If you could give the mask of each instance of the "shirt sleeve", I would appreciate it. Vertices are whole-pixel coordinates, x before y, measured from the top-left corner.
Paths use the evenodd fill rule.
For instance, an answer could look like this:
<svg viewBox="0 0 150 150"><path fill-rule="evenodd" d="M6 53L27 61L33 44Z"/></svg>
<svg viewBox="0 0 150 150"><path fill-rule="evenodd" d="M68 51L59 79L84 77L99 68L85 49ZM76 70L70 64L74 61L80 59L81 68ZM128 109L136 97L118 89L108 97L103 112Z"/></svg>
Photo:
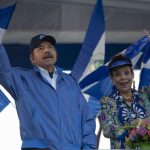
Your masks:
<svg viewBox="0 0 150 150"><path fill-rule="evenodd" d="M150 117L150 87L146 86L148 87L143 87L140 92L140 96L141 98L144 102L144 106L146 110L147 116Z"/></svg>
<svg viewBox="0 0 150 150"><path fill-rule="evenodd" d="M5 72L5 74L11 71L11 67L8 56L7 55L6 51L3 45L0 45L0 66L1 74L4 74Z"/></svg>
<svg viewBox="0 0 150 150"><path fill-rule="evenodd" d="M99 100L91 96L90 96L88 100L88 106L94 118L95 117L99 117L99 113L101 108Z"/></svg>
<svg viewBox="0 0 150 150"><path fill-rule="evenodd" d="M126 132L125 130L120 127L122 127L119 123L117 117L117 106L113 99L112 99L108 97L103 97L101 100L101 108L100 119L102 126L103 133L106 138L108 138L117 139L118 137Z"/></svg>
<svg viewBox="0 0 150 150"><path fill-rule="evenodd" d="M81 149L84 150L91 149L89 150L93 149L96 149L97 142L96 137L95 131L96 127L95 117L89 107L88 103L85 98L81 91L79 86L76 80L72 77L75 82L75 84L77 91L78 98L80 105L81 120L81 124L82 140L82 144Z"/></svg>
<svg viewBox="0 0 150 150"><path fill-rule="evenodd" d="M97 145L95 130L96 129L95 116L94 116L89 108L88 104L87 104L86 100L84 100L82 112L82 138L83 136L82 141L82 149L96 149L96 143Z"/></svg>
<svg viewBox="0 0 150 150"><path fill-rule="evenodd" d="M12 68L7 54L5 49L3 45L0 45L0 83L14 98L15 96L13 95L15 95L12 90L14 87L12 76L13 69Z"/></svg>
<svg viewBox="0 0 150 150"><path fill-rule="evenodd" d="M147 86L140 87L142 88L138 90L140 91L148 96L150 102L150 85L148 86Z"/></svg>

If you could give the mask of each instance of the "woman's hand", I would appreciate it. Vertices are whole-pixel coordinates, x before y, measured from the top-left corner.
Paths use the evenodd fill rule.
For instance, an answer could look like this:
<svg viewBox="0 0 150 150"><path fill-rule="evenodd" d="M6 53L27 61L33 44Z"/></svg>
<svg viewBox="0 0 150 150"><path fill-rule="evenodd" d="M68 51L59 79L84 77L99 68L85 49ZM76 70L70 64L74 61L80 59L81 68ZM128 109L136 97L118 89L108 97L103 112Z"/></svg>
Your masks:
<svg viewBox="0 0 150 150"><path fill-rule="evenodd" d="M143 119L138 118L140 119L136 119L132 121L131 122L131 126L141 126L142 122Z"/></svg>
<svg viewBox="0 0 150 150"><path fill-rule="evenodd" d="M150 122L149 123L150 119L150 118L144 118L140 119L141 118L131 121L131 125L139 127L142 126L146 125L144 124L147 123L149 124Z"/></svg>

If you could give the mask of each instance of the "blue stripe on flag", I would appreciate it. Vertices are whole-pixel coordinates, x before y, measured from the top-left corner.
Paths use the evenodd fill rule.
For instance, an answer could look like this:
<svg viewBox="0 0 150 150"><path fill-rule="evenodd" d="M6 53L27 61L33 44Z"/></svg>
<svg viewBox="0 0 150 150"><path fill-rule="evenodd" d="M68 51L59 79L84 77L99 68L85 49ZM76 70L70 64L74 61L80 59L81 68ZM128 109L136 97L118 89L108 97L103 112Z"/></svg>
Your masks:
<svg viewBox="0 0 150 150"><path fill-rule="evenodd" d="M82 89L84 93L88 94L94 97L99 100L102 97L106 95L109 95L113 90L113 86L110 77L109 78L108 68L104 69L99 69L103 67L104 66L100 66L98 69L87 76L82 80L81 80L80 84L81 88L85 88L83 89ZM149 39L150 38L146 37L141 38L141 39L134 43L125 50L122 53L132 60L136 60L136 63L133 65L135 66L138 61L142 56L145 46L149 43ZM139 52L140 54L142 51L142 53L139 57ZM98 75L97 70L99 70L99 74ZM106 75L105 78L104 77L103 79L104 75ZM92 78L93 82L91 80ZM136 58L137 57L139 58Z"/></svg>
<svg viewBox="0 0 150 150"><path fill-rule="evenodd" d="M100 67L91 73L82 80L81 80L79 84L81 88L82 89L86 87L86 86L94 83L98 81L102 80L107 76L109 75L108 68L107 66L102 66Z"/></svg>
<svg viewBox="0 0 150 150"><path fill-rule="evenodd" d="M93 86L85 91L83 92L85 93L93 97L94 97L99 101L101 97L108 95L110 95L113 89L113 85L111 80L109 76L107 76L102 80L101 80L98 82Z"/></svg>
<svg viewBox="0 0 150 150"><path fill-rule="evenodd" d="M145 46L148 44L149 40L150 39L146 36L145 36L141 38L136 42L132 44L132 45L127 48L124 54L124 55L130 59L131 59L133 66L134 69L139 68L140 65L143 58L142 57L144 49L145 51Z"/></svg>
<svg viewBox="0 0 150 150"><path fill-rule="evenodd" d="M90 110L91 110L93 117L97 117L99 114L99 112L101 108L99 101L94 97L90 96L89 98L88 105Z"/></svg>
<svg viewBox="0 0 150 150"><path fill-rule="evenodd" d="M89 24L83 44L78 57L75 64L74 64L73 68L71 72L72 76L74 76L77 80L78 81L80 79L84 72L88 64L95 49L103 34L105 29L104 16L102 2L102 0L97 0L97 2L94 8L94 10Z"/></svg>
<svg viewBox="0 0 150 150"><path fill-rule="evenodd" d="M139 89L143 88L141 87L150 86L150 40L148 44L149 45L147 45L143 54L143 59L141 67L140 79L139 88Z"/></svg>
<svg viewBox="0 0 150 150"><path fill-rule="evenodd" d="M10 102L9 100L4 94L0 89L0 113Z"/></svg>
<svg viewBox="0 0 150 150"><path fill-rule="evenodd" d="M16 4L16 3L8 7L2 8L0 10L0 28L7 29L8 26L11 18L14 10L15 10Z"/></svg>
<svg viewBox="0 0 150 150"><path fill-rule="evenodd" d="M141 71L140 79L139 88L140 89L142 89L142 87L149 86L150 86L150 69L146 68L143 68Z"/></svg>
<svg viewBox="0 0 150 150"><path fill-rule="evenodd" d="M130 45L125 52L125 56L131 59L135 57L145 46L149 41L149 38L146 36L145 36L141 38L136 42Z"/></svg>

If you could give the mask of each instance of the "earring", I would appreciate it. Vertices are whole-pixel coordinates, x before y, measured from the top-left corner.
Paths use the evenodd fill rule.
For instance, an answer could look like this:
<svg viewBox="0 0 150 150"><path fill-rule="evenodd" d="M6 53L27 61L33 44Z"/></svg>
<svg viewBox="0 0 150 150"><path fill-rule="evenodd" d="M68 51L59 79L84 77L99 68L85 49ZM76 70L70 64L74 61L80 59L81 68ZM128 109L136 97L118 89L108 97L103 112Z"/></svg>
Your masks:
<svg viewBox="0 0 150 150"><path fill-rule="evenodd" d="M135 91L135 81L133 79L133 88Z"/></svg>
<svg viewBox="0 0 150 150"><path fill-rule="evenodd" d="M116 86L114 84L112 88L114 92L115 90L116 92Z"/></svg>

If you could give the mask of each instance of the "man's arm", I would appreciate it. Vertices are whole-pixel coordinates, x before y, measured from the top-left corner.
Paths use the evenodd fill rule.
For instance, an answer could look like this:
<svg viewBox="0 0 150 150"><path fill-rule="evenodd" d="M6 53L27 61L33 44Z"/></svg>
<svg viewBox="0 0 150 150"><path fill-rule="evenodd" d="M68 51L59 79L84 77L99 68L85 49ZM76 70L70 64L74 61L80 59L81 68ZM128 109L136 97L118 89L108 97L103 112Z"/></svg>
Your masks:
<svg viewBox="0 0 150 150"><path fill-rule="evenodd" d="M5 74L9 72L10 72L11 68L11 67L8 56L7 55L6 51L3 45L1 43L0 48L0 74Z"/></svg>
<svg viewBox="0 0 150 150"><path fill-rule="evenodd" d="M83 103L82 108L82 136L83 134L82 138L83 136L82 141L82 149L96 149L97 142L96 137L95 130L96 128L95 117L90 110L86 100L84 99L83 95L81 96L82 98Z"/></svg>
<svg viewBox="0 0 150 150"><path fill-rule="evenodd" d="M82 140L82 145L81 149L83 150L90 149L96 149L97 142L96 138L95 129L96 129L95 116L89 108L89 106L85 98L82 93L78 84L75 79L71 76L73 79L74 80L77 92L78 98L80 105L80 112L82 120L81 119L81 124Z"/></svg>
<svg viewBox="0 0 150 150"><path fill-rule="evenodd" d="M12 92L12 89L14 85L12 81L12 72L13 72L10 64L9 59L7 55L6 51L3 45L0 45L0 83L8 92L12 94L12 96L14 96Z"/></svg>

